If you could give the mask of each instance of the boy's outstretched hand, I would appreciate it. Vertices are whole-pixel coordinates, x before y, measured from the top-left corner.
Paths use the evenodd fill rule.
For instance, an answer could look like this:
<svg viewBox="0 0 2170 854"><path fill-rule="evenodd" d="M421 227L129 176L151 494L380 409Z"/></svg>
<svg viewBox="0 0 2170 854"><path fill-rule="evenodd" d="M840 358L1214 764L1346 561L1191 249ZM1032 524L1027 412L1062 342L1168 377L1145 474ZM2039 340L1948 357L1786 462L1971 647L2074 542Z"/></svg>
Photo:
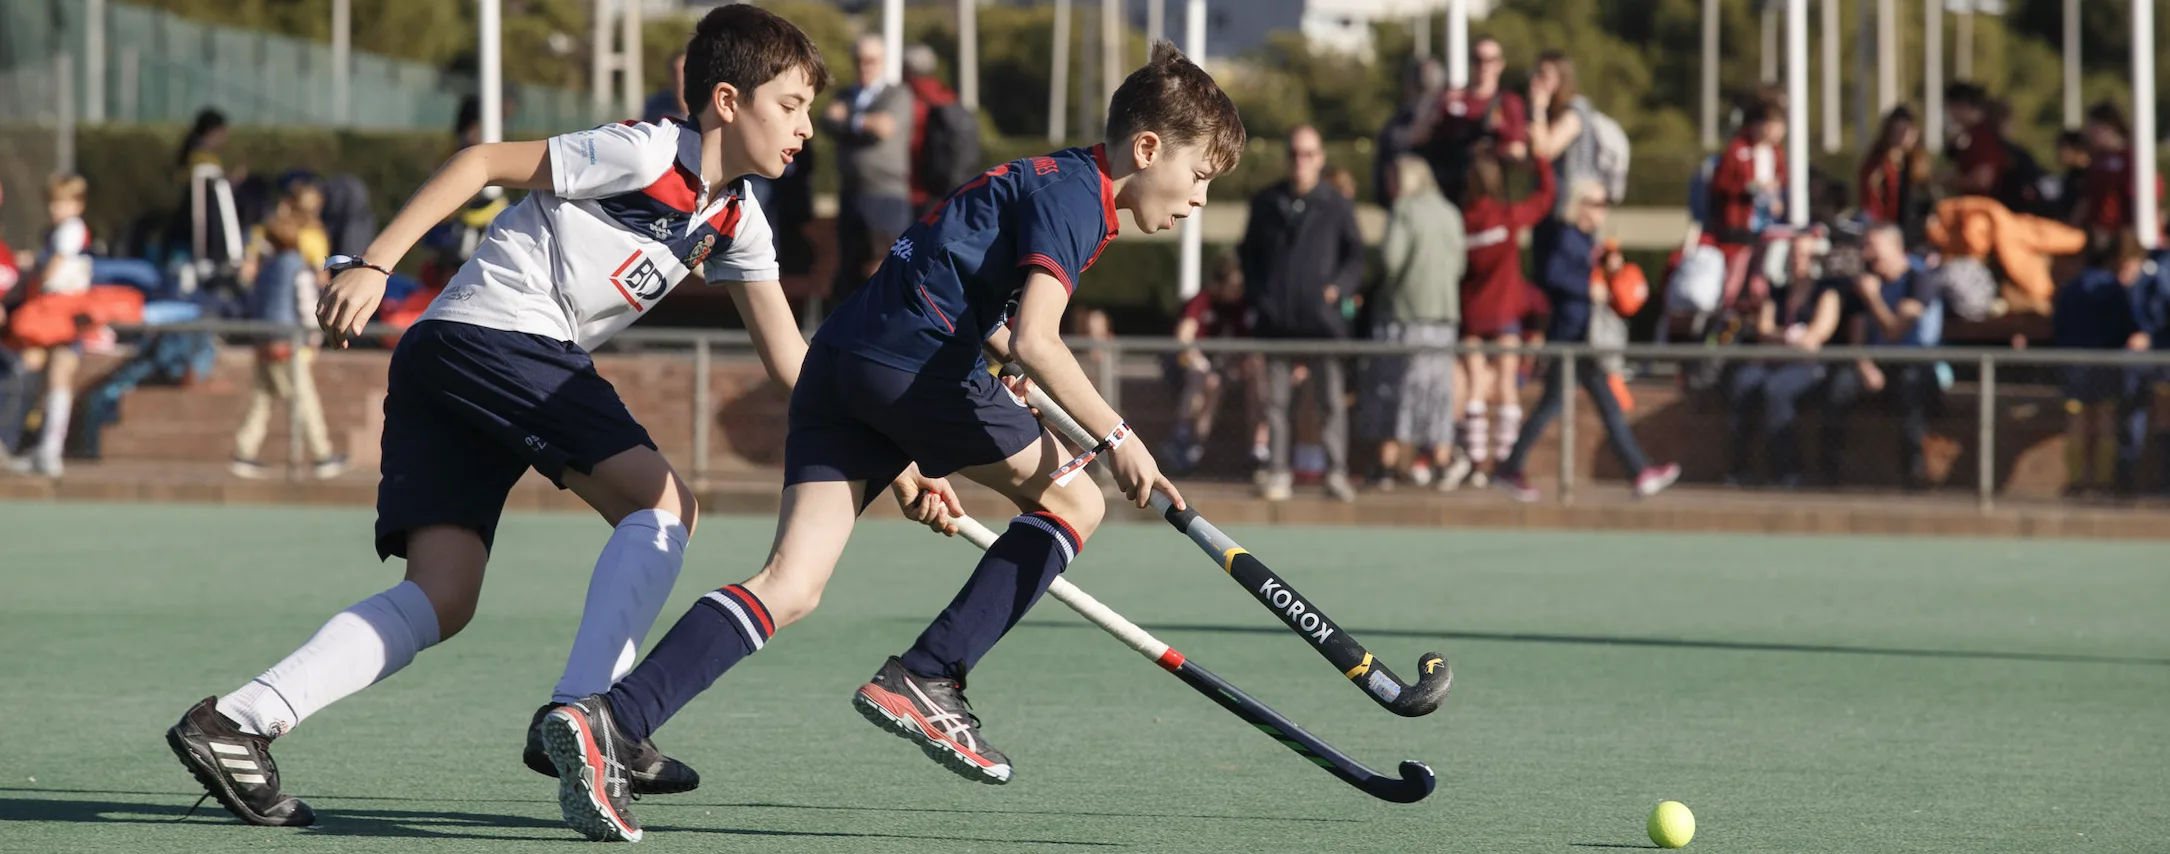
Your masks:
<svg viewBox="0 0 2170 854"><path fill-rule="evenodd" d="M1151 493L1156 490L1165 493L1177 509L1187 508L1187 504L1170 480L1162 473L1145 444L1134 439L1123 443L1113 450L1110 462L1118 486L1126 497L1142 509L1151 507Z"/></svg>
<svg viewBox="0 0 2170 854"><path fill-rule="evenodd" d="M318 304L317 320L328 342L344 350L374 316L385 294L388 276L378 270L366 268L351 268L335 275Z"/></svg>

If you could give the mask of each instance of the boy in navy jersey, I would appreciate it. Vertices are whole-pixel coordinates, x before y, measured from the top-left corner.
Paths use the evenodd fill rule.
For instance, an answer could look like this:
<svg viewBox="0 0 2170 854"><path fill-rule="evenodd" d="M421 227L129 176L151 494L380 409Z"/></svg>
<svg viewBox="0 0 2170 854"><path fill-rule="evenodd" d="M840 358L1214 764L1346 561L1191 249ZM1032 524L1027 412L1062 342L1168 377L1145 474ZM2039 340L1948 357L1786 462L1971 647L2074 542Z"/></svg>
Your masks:
<svg viewBox="0 0 2170 854"><path fill-rule="evenodd" d="M816 334L792 397L779 532L764 569L745 582L713 592L695 605L611 691L554 710L569 737L549 744L561 767L587 761L606 787L620 771L607 755L614 744L638 744L730 667L815 607L857 516L883 485L894 483L916 517L943 529L958 506L943 476L959 473L1007 496L1023 511L983 557L962 590L904 654L887 660L853 699L858 711L968 779L1000 784L1012 778L1009 760L987 743L961 691L965 674L1050 586L1102 520L1103 499L1088 479L1068 480L1069 454L987 370L987 357L1017 364L1101 441L1122 491L1143 508L1155 489L1183 504L1146 449L1096 391L1060 337L1062 314L1081 276L1118 230L1117 210L1128 209L1141 231L1160 231L1204 204L1209 181L1234 167L1246 137L1233 105L1211 78L1165 42L1112 96L1105 143L1002 164L962 186L897 239L870 282L839 307ZM581 830L589 821L568 805L568 821Z"/></svg>

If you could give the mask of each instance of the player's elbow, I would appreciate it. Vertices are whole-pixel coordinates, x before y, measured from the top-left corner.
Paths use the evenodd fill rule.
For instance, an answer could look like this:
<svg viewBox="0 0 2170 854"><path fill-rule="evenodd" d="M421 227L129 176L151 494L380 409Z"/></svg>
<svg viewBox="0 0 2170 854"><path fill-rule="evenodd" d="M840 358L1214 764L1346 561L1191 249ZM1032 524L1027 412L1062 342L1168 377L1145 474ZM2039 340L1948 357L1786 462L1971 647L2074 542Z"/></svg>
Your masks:
<svg viewBox="0 0 2170 854"><path fill-rule="evenodd" d="M1037 374L1043 367L1063 358L1073 358L1057 332L1051 329L1031 328L1020 325L1011 338L1010 345L1013 356L1029 372Z"/></svg>

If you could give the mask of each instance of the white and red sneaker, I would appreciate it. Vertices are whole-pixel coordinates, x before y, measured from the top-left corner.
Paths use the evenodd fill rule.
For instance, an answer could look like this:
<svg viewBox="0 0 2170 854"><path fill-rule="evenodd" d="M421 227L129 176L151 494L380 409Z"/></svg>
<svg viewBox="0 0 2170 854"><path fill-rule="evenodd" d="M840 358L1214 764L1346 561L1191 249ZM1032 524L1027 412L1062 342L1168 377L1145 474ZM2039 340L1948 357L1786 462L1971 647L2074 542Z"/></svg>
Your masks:
<svg viewBox="0 0 2170 854"><path fill-rule="evenodd" d="M1494 485L1514 500L1523 503L1534 503L1541 499L1541 492L1529 482L1525 475L1517 474L1500 474Z"/></svg>
<svg viewBox="0 0 2170 854"><path fill-rule="evenodd" d="M1658 494L1676 482L1681 474L1681 470L1678 464L1668 464L1661 466L1653 466L1642 471L1635 480L1633 491L1636 498L1646 498Z"/></svg>
<svg viewBox="0 0 2170 854"><path fill-rule="evenodd" d="M853 706L874 725L916 743L933 760L965 778L989 784L1004 784L1012 779L1012 767L1006 757L986 741L957 680L919 676L906 670L897 657L891 656L868 684L861 687L854 697Z"/></svg>

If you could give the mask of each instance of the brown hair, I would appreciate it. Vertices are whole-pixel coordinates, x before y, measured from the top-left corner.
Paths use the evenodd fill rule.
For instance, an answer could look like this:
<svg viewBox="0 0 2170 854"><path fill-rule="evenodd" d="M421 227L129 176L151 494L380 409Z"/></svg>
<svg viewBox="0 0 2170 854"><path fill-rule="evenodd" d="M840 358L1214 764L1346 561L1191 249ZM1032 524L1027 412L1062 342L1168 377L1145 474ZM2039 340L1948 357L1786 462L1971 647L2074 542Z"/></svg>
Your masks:
<svg viewBox="0 0 2170 854"><path fill-rule="evenodd" d="M321 212L323 205L323 193L315 184L304 181L291 185L285 197L279 201L274 212L264 223L265 235L270 242L281 249L290 249L298 246L301 233L308 228L322 228Z"/></svg>
<svg viewBox="0 0 2170 854"><path fill-rule="evenodd" d="M1549 122L1557 122L1572 109L1571 101L1580 94L1573 62L1564 51L1553 49L1540 53L1536 64L1540 67L1550 64L1555 67L1560 79L1559 87L1549 103L1546 117Z"/></svg>
<svg viewBox="0 0 2170 854"><path fill-rule="evenodd" d="M1106 139L1122 144L1139 134L1153 131L1171 146L1203 144L1206 163L1217 176L1232 170L1239 160L1248 137L1235 106L1209 74L1186 58L1172 43L1164 40L1154 43L1148 64L1130 74L1110 99Z"/></svg>
<svg viewBox="0 0 2170 854"><path fill-rule="evenodd" d="M702 18L686 48L685 86L682 95L690 115L697 117L708 109L716 86L729 83L746 99L756 88L793 69L802 70L817 93L827 88L833 79L817 46L799 27L779 15L751 4L739 3L716 8Z"/></svg>
<svg viewBox="0 0 2170 854"><path fill-rule="evenodd" d="M1240 258L1233 252L1225 252L1216 256L1208 273L1208 281L1210 286L1217 287L1225 284L1241 273Z"/></svg>
<svg viewBox="0 0 2170 854"><path fill-rule="evenodd" d="M74 174L63 174L52 177L47 184L47 195L49 200L83 201L87 194L87 182L82 176Z"/></svg>
<svg viewBox="0 0 2170 854"><path fill-rule="evenodd" d="M1465 174L1465 198L1456 202L1465 206L1483 199L1505 199L1503 167L1498 156L1489 150L1473 155Z"/></svg>
<svg viewBox="0 0 2170 854"><path fill-rule="evenodd" d="M1343 195L1353 201L1356 195L1357 189L1353 173L1341 166L1334 164L1329 164L1322 168L1321 177L1321 182L1333 187Z"/></svg>
<svg viewBox="0 0 2170 854"><path fill-rule="evenodd" d="M2117 132L2120 136L2129 140L2132 136L2129 125L2123 113L2113 101L2104 100L2090 107L2086 115L2087 122L2105 126Z"/></svg>
<svg viewBox="0 0 2170 854"><path fill-rule="evenodd" d="M1919 127L1913 112L1907 105L1898 105L1887 113L1882 120L1875 140L1868 154L1861 163L1860 174L1866 175L1884 168L1894 150L1900 146L1906 130ZM1929 179L1930 169L1926 149L1918 143L1903 153L1903 169L1908 179L1917 184L1925 183Z"/></svg>

